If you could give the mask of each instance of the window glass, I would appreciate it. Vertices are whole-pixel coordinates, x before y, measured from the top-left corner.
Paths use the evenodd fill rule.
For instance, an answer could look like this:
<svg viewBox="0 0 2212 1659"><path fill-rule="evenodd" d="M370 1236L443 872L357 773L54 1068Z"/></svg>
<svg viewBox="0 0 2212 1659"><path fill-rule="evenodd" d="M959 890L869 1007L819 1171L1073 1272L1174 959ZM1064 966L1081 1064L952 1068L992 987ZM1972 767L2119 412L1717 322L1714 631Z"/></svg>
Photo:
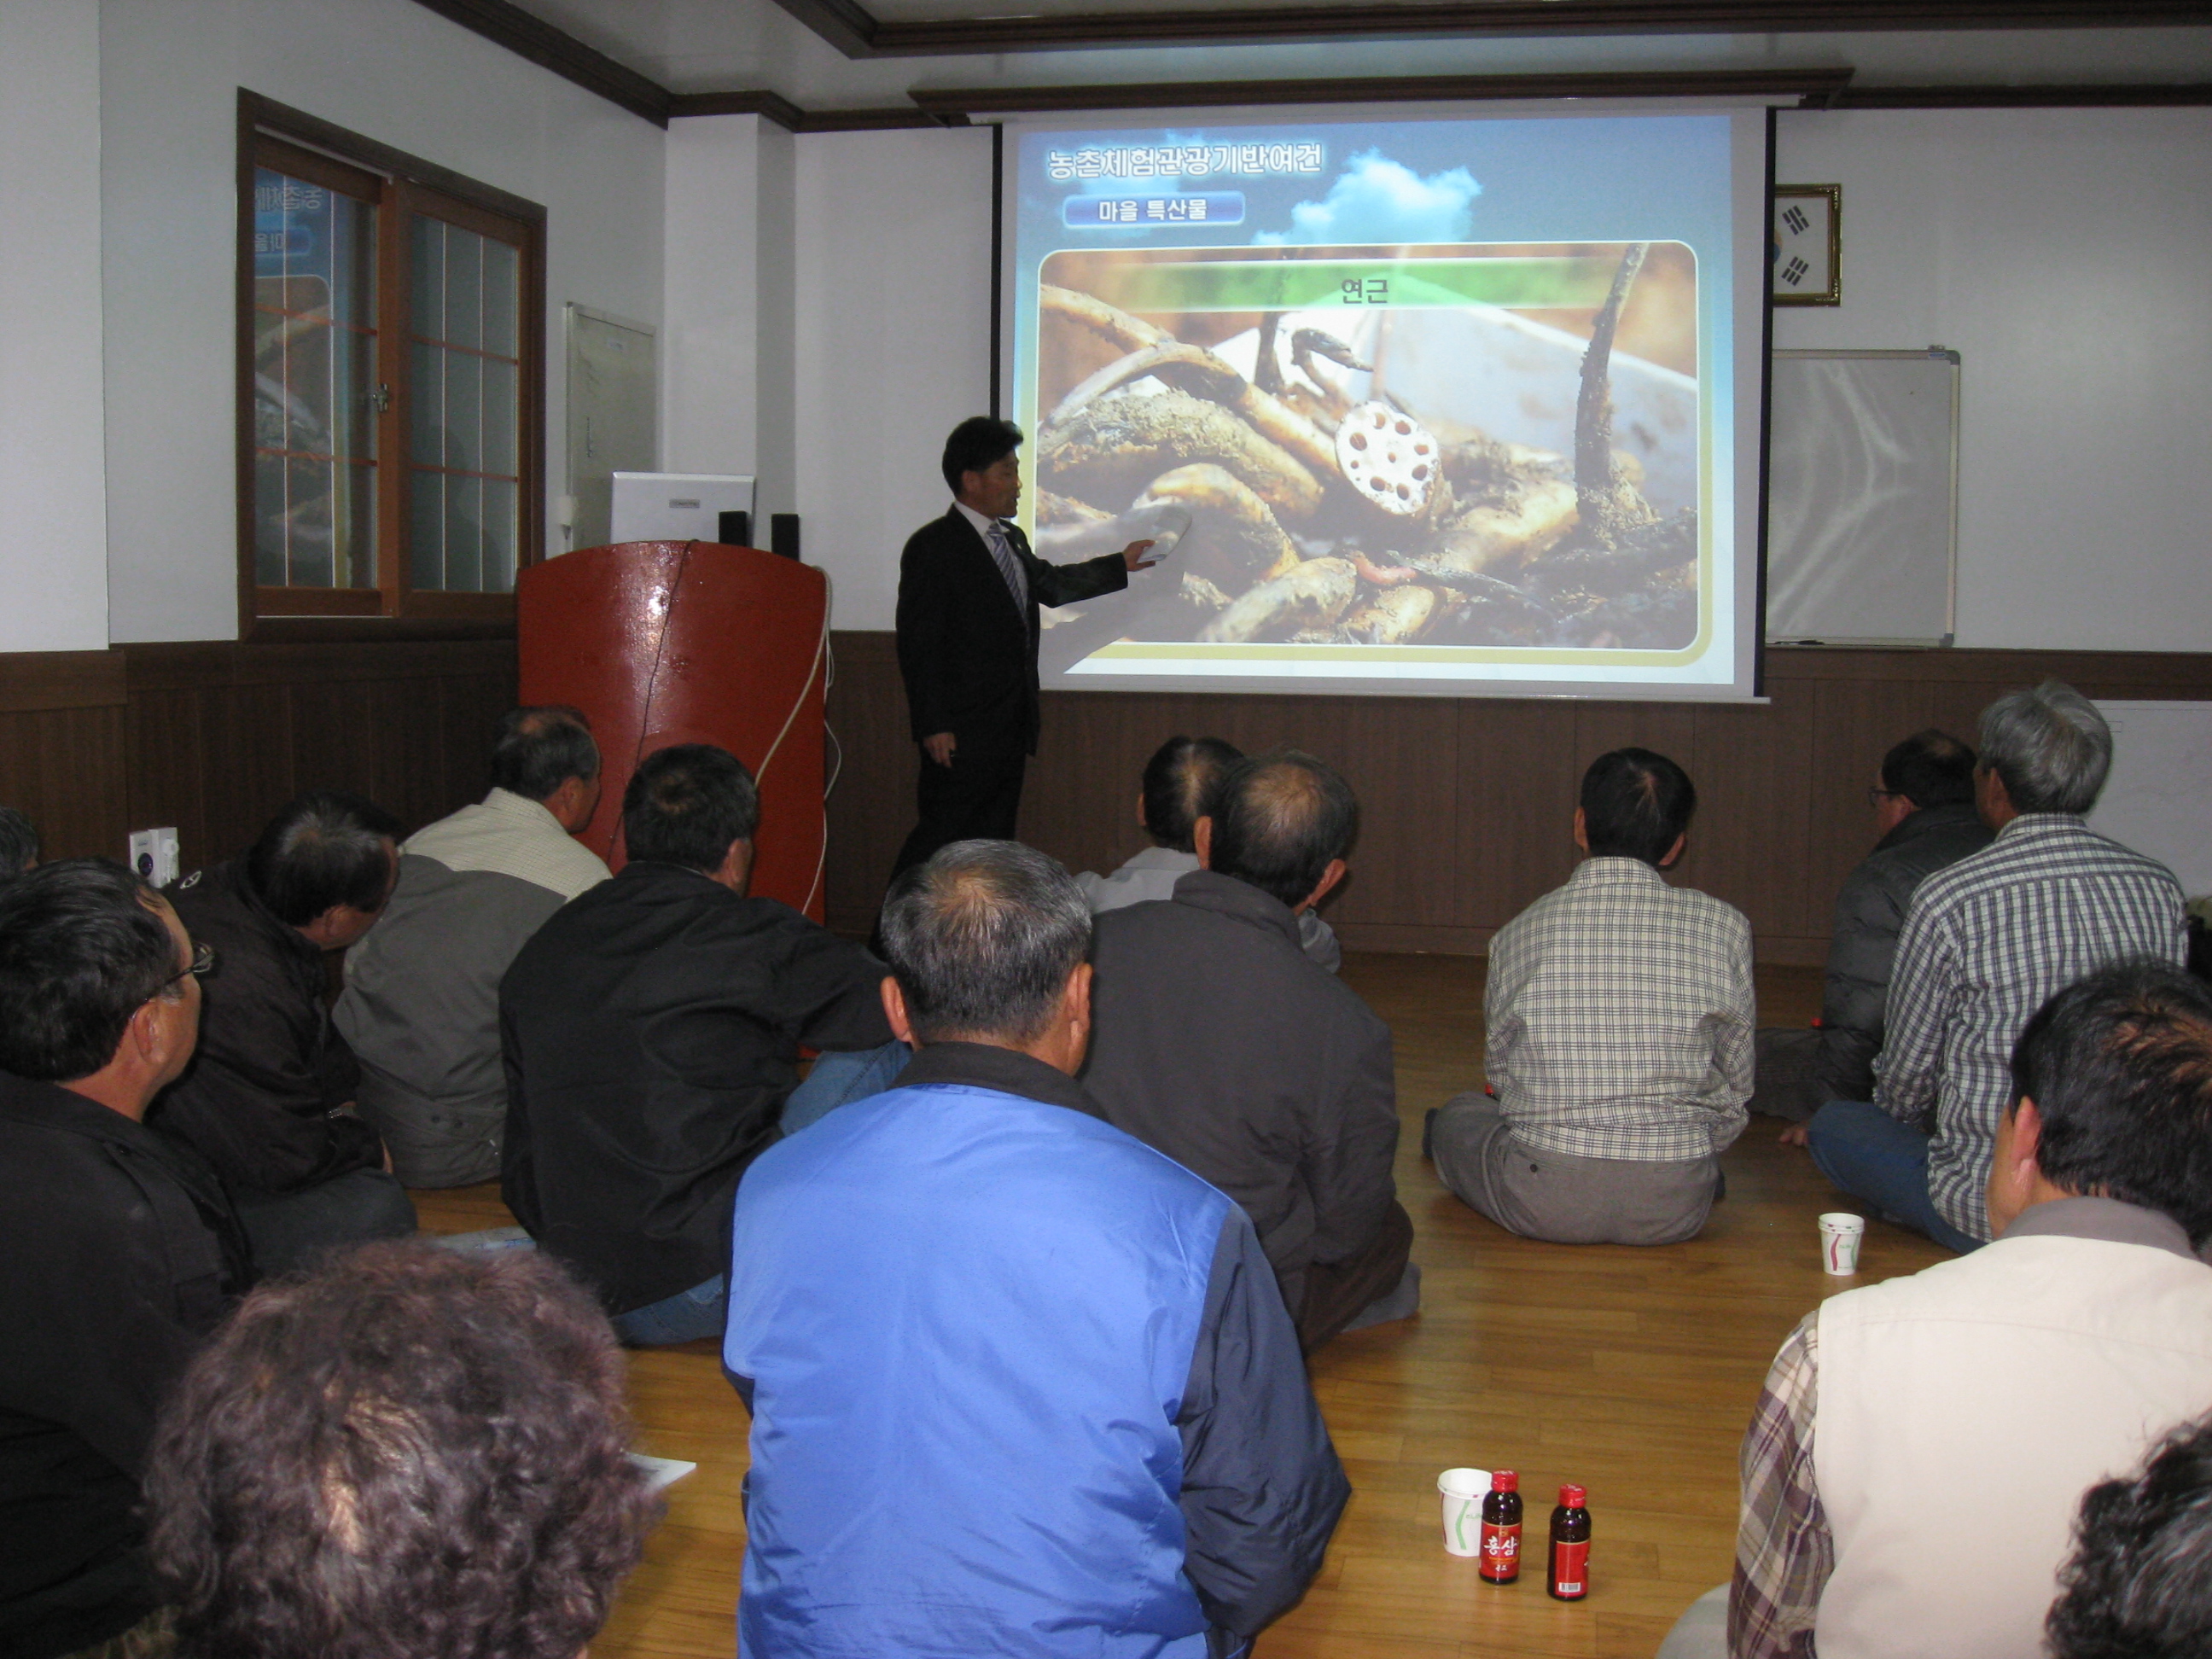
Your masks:
<svg viewBox="0 0 2212 1659"><path fill-rule="evenodd" d="M420 503L435 491L438 553L434 561L418 547L410 566L414 586L452 592L511 592L519 539L520 365L516 341L520 263L512 246L430 216L416 214L410 232L412 394L410 484ZM432 528L433 514L420 508L410 514L418 539Z"/></svg>
<svg viewBox="0 0 2212 1659"><path fill-rule="evenodd" d="M256 581L269 586L373 589L378 581L375 501L377 390L374 205L265 166L255 169L252 220L253 556Z"/></svg>

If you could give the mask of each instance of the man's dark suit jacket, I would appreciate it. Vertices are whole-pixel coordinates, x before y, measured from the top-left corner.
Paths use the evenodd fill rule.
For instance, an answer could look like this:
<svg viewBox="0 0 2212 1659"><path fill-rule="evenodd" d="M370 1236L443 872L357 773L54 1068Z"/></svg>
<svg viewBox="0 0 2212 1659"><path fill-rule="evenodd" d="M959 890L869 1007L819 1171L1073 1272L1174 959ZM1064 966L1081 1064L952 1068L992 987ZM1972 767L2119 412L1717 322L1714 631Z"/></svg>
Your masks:
<svg viewBox="0 0 2212 1659"><path fill-rule="evenodd" d="M1126 588L1129 573L1119 552L1061 567L1038 560L1018 526L1006 526L1007 538L1026 574L1029 603L1019 610L983 538L955 507L912 535L902 551L896 615L897 647L915 740L951 731L962 754L1020 756L1035 752L1039 731L1037 659L1040 604L1054 607Z"/></svg>

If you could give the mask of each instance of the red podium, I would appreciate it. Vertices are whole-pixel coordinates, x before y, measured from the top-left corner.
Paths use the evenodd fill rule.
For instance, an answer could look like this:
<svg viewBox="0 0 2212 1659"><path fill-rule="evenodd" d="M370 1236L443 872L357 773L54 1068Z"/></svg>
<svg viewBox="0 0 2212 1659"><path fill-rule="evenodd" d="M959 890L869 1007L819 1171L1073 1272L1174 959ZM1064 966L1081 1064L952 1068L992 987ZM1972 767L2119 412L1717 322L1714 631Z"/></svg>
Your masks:
<svg viewBox="0 0 2212 1659"><path fill-rule="evenodd" d="M602 755L604 792L596 816L578 837L618 870L625 860L619 834L621 795L639 760L659 748L687 741L718 744L742 758L758 781L763 805L750 891L787 902L819 922L823 917L823 867L825 853L823 710L828 586L823 571L760 550L696 542L638 542L577 550L523 570L517 585L520 702L572 703L589 717Z"/></svg>

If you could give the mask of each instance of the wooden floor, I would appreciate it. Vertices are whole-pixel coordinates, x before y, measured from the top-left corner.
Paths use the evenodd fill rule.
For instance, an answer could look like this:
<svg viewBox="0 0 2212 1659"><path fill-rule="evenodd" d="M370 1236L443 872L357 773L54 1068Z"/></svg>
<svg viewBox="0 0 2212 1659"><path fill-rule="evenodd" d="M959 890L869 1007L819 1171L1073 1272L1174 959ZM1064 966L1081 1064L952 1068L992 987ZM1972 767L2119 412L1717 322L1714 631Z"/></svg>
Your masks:
<svg viewBox="0 0 2212 1659"><path fill-rule="evenodd" d="M1448 1195L1418 1153L1423 1112L1480 1080L1482 960L1466 957L1352 955L1344 975L1395 1029L1402 1133L1396 1175L1425 1276L1419 1317L1340 1338L1314 1359L1313 1383L1356 1490L1320 1576L1302 1603L1261 1639L1264 1659L1360 1659L1364 1656L1650 1656L1680 1609L1729 1574L1735 1522L1737 1445L1772 1352L1799 1316L1832 1291L1925 1267L1943 1254L1929 1242L1870 1221L1859 1279L1832 1279L1820 1272L1814 1217L1837 1200L1800 1151L1777 1145L1778 1123L1759 1117L1723 1159L1729 1193L1701 1237L1655 1249L1543 1245L1508 1236ZM594 1659L732 1654L748 1419L707 1344L632 1356L631 1372L641 1450L697 1462L700 1470L670 1489L668 1515L592 1652ZM1510 1588L1480 1584L1474 1564L1443 1551L1437 1473L1457 1464L1520 1471L1536 1567ZM1586 1485L1595 1526L1591 1596L1577 1605L1553 1602L1540 1587L1541 1530L1560 1482ZM507 1223L494 1187L416 1195L426 1226L446 1232ZM1818 1006L1818 970L1773 968L1758 975L1763 1022L1802 1025Z"/></svg>

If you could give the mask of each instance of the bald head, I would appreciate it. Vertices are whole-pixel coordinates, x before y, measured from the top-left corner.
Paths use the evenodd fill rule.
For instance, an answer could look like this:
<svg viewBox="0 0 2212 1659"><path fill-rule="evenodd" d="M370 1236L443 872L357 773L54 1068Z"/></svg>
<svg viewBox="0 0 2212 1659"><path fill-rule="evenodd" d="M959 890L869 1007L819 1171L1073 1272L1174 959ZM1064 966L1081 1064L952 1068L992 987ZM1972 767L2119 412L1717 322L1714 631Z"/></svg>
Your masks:
<svg viewBox="0 0 2212 1659"><path fill-rule="evenodd" d="M1226 770L1212 801L1207 850L1208 868L1246 882L1295 909L1314 896L1330 871L1348 852L1358 830L1358 805L1349 784L1334 768L1310 755L1289 749L1237 762Z"/></svg>

